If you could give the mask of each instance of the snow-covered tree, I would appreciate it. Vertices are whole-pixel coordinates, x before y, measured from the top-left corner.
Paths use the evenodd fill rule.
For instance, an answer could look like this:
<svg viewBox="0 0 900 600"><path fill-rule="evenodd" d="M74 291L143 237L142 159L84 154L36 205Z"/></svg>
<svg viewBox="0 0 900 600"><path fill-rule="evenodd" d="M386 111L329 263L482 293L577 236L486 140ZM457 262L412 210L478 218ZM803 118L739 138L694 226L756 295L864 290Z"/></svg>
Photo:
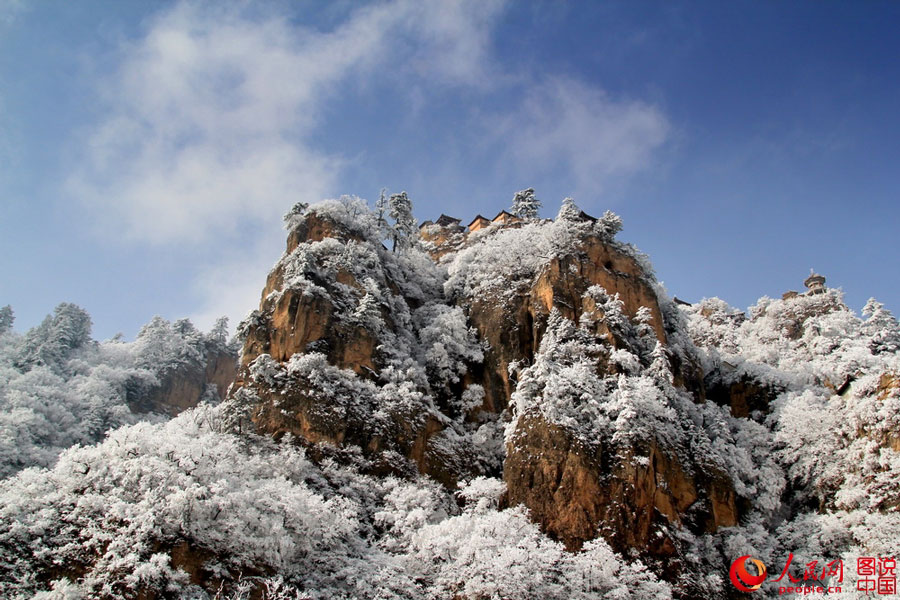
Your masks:
<svg viewBox="0 0 900 600"><path fill-rule="evenodd" d="M596 229L604 234L609 239L611 239L623 229L623 223L621 217L611 211L607 210L598 221L596 225Z"/></svg>
<svg viewBox="0 0 900 600"><path fill-rule="evenodd" d="M109 430L144 418L157 419L161 417L133 413L130 406L141 406L148 394L159 386L162 377L178 366L189 364L202 374L207 345L225 353L231 350L217 341L221 334L202 335L187 319L171 324L159 317L146 326L137 342L125 342L117 338L100 344L90 339L90 317L85 311L71 304L61 304L43 323L23 336L8 333L0 337L0 478L27 467L52 465L60 451L75 444L92 444L103 438Z"/></svg>
<svg viewBox="0 0 900 600"><path fill-rule="evenodd" d="M283 217L283 220L285 224L285 228L289 230L294 228L300 221L303 217L309 205L304 202L296 202L291 208Z"/></svg>
<svg viewBox="0 0 900 600"><path fill-rule="evenodd" d="M404 250L410 247L414 244L418 234L418 229L417 222L412 213L412 203L405 191L398 194L392 194L389 199L390 215L395 221L392 229L394 250Z"/></svg>
<svg viewBox="0 0 900 600"><path fill-rule="evenodd" d="M352 320L361 326L375 332L380 332L384 324L381 312L380 303L376 295L368 289L361 298L352 316Z"/></svg>
<svg viewBox="0 0 900 600"><path fill-rule="evenodd" d="M609 352L588 330L563 317L555 307L548 318L546 328L533 363L517 375L518 384L511 398L517 416L523 416L536 409L550 422L564 426L576 434L588 438L609 423L602 414L600 403L607 393L600 371L602 360Z"/></svg>
<svg viewBox="0 0 900 600"><path fill-rule="evenodd" d="M375 204L376 225L380 234L383 239L391 238L391 229L386 217L389 211L389 205L388 198L386 194L386 189L383 188L380 193L379 198Z"/></svg>
<svg viewBox="0 0 900 600"><path fill-rule="evenodd" d="M537 219L539 210L541 206L541 202L535 197L535 191L532 187L518 192L514 196L510 210L512 214L524 220L532 220Z"/></svg>
<svg viewBox="0 0 900 600"><path fill-rule="evenodd" d="M566 197L563 201L558 212L556 219L560 220L577 221L582 211L575 203L571 197Z"/></svg>
<svg viewBox="0 0 900 600"><path fill-rule="evenodd" d="M185 318L172 323L156 315L150 322L142 327L137 336L135 343L135 351L138 366L146 368L160 368L166 370L171 370L183 365L197 365L204 357L205 350L202 337L191 322Z"/></svg>
<svg viewBox="0 0 900 600"><path fill-rule="evenodd" d="M14 316L12 308L9 304L0 309L0 335L10 330L14 322Z"/></svg>
<svg viewBox="0 0 900 600"><path fill-rule="evenodd" d="M483 352L474 328L468 326L463 308L435 303L430 303L418 309L413 316L417 329L426 366L434 384L440 386L458 382L460 377L466 373L468 364L481 363Z"/></svg>
<svg viewBox="0 0 900 600"><path fill-rule="evenodd" d="M624 600L670 600L670 586L657 580L639 561L623 559L601 540L588 543L582 553L572 553L540 531L522 507L497 510L497 500L504 484L496 479L476 478L461 489L462 511L452 493L424 478L406 480L362 474L363 460L314 462L288 438L279 443L263 438L231 435L216 428L222 408L198 407L166 423L137 425L117 430L98 446L69 449L52 470L29 470L0 483L0 585L12 597L51 597L64 591L72 597L128 597L149 593L201 599L248 597L253 588L264 598L377 598L437 600L450 597L580 599L606 597ZM196 586L170 559L172 547L186 547L198 556L212 557L206 564L222 587L213 593ZM79 576L70 578L58 565L79 564ZM54 572L55 581L35 576ZM242 579L247 571L260 575Z"/></svg>
<svg viewBox="0 0 900 600"><path fill-rule="evenodd" d="M673 384L673 376L670 366L669 358L663 345L657 341L651 354L651 363L647 370L647 374L660 384L664 386Z"/></svg>
<svg viewBox="0 0 900 600"><path fill-rule="evenodd" d="M229 329L228 325L229 319L225 315L217 319L212 329L207 335L207 339L215 343L224 347L228 342L228 335Z"/></svg>
<svg viewBox="0 0 900 600"><path fill-rule="evenodd" d="M900 348L900 325L890 310L886 309L883 304L875 300L875 298L870 298L862 311L867 318L864 325L864 331L871 337L870 346L874 354L889 353L896 353Z"/></svg>
<svg viewBox="0 0 900 600"><path fill-rule="evenodd" d="M53 315L48 315L40 325L28 331L24 338L17 366L26 369L41 365L57 370L62 369L66 360L77 350L90 341L91 319L85 310L73 304L62 303L54 309Z"/></svg>

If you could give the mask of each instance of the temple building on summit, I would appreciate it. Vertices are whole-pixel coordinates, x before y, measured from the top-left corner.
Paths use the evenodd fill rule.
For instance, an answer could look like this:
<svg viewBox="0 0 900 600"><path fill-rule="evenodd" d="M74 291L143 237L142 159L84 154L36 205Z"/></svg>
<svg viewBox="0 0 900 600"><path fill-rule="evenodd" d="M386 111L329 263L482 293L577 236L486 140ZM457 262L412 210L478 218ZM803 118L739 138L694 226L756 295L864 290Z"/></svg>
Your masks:
<svg viewBox="0 0 900 600"><path fill-rule="evenodd" d="M810 275L803 281L804 285L808 290L802 294L790 289L782 295L782 299L786 300L800 296L810 296L825 293L827 289L825 285L826 278L822 275L817 273L812 269L810 269Z"/></svg>
<svg viewBox="0 0 900 600"><path fill-rule="evenodd" d="M804 285L808 288L807 294L810 295L824 293L826 290L825 285L826 277L816 273L811 269L809 277L804 281Z"/></svg>
<svg viewBox="0 0 900 600"><path fill-rule="evenodd" d="M468 229L470 233L474 232L489 226L491 223L491 221L479 214L468 224Z"/></svg>

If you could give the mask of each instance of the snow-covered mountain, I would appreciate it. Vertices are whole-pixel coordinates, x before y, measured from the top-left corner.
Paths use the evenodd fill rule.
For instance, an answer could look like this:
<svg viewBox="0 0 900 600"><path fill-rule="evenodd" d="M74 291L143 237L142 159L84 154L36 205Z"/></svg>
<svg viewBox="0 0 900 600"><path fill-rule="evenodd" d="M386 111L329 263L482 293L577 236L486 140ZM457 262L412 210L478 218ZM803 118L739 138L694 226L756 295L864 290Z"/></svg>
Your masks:
<svg viewBox="0 0 900 600"><path fill-rule="evenodd" d="M900 327L886 308L871 300L859 319L819 275L808 278L806 293L762 300L746 314L713 297L691 306L671 298L656 280L647 257L616 238L623 224L611 212L594 219L566 200L554 220L539 220L532 189L516 194L515 210L463 226L449 216L416 227L405 193L380 201L374 211L354 197L295 207L287 214L287 250L270 273L259 305L238 328L244 345L237 377L223 403L203 402L168 421L157 419L119 427L98 445L74 447L0 482L0 585L9 597L75 598L725 598L742 596L729 574L738 557L749 555L768 566L769 577L756 596L778 597L777 575L792 555L788 575L810 582L808 563L844 565L841 597L857 597L857 557L894 557L900 550L900 423ZM24 339L0 331L0 351L13 358L0 370L0 399L11 423L22 379L51 366L23 362ZM86 370L68 353L56 362L58 378Z"/></svg>

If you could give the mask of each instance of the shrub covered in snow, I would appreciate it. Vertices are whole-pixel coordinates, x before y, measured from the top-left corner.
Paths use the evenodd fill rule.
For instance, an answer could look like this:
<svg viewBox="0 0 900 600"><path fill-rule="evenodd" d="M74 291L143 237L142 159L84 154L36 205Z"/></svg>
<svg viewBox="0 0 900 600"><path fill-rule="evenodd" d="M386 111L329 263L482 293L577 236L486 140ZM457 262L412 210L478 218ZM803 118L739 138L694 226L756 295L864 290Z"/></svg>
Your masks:
<svg viewBox="0 0 900 600"><path fill-rule="evenodd" d="M203 405L163 424L137 424L114 431L101 445L67 450L52 470L29 469L0 484L0 586L13 597L27 597L39 591L76 597L130 597L150 591L183 598L210 598L206 591L190 583L181 549L205 560L203 576L222 580L225 596L239 597L241 589L271 590L267 597L342 598L445 598L461 592L474 597L534 598L591 598L602 592L621 598L669 598L669 590L638 564L625 562L600 541L590 544L583 554L572 555L541 533L521 509L497 511L492 500L502 488L497 480L478 479L460 493L471 501L461 514L449 493L428 480L403 481L362 475L354 465L314 464L288 439L279 444L267 439L222 433L220 409ZM55 581L36 576L40 573L57 573Z"/></svg>
<svg viewBox="0 0 900 600"><path fill-rule="evenodd" d="M107 431L140 419L129 408L129 404L137 404L171 371L185 365L203 366L210 348L233 353L219 332L202 335L187 319L171 323L157 316L142 328L135 342L125 343L117 338L100 344L90 339L90 318L84 310L72 304L62 304L39 325L21 336L10 329L0 332L0 476L5 476L32 465L51 466L60 451L75 444L91 444L101 440ZM146 415L142 418L160 418Z"/></svg>

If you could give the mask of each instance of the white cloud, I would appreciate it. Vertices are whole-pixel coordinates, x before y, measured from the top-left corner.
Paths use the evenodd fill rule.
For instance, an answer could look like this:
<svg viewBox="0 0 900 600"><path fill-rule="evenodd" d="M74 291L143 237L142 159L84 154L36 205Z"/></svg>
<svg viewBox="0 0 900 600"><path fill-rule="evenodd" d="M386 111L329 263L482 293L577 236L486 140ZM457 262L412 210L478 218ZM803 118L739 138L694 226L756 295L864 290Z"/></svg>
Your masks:
<svg viewBox="0 0 900 600"><path fill-rule="evenodd" d="M506 154L517 170L523 173L545 173L560 167L568 170L574 179L575 189L579 195L598 195L612 178L631 174L649 165L654 151L666 141L669 130L668 121L660 110L644 102L612 99L601 89L573 79L556 77L532 86L513 113L497 119L491 128L494 138L506 147Z"/></svg>
<svg viewBox="0 0 900 600"><path fill-rule="evenodd" d="M495 86L502 75L494 70L490 59L493 27L504 5L504 0L488 0L440 1L413 3L404 20L408 30L412 33L414 48L411 54L410 67L420 76L428 79L429 83L460 84L485 88Z"/></svg>
<svg viewBox="0 0 900 600"><path fill-rule="evenodd" d="M251 309L257 308L266 279L267 274L284 246L282 239L269 237L259 239L252 245L244 249L243 256L236 258L232 257L217 264L213 264L203 270L194 284L195 291L204 301L200 309L190 315L191 320L203 330L209 330L218 318L224 315L229 317L232 331Z"/></svg>
<svg viewBox="0 0 900 600"><path fill-rule="evenodd" d="M270 240L283 241L279 216L296 201L312 201L344 191L335 188L343 157L322 153L312 140L325 106L341 82L376 76L378 68L393 60L399 72L412 76L428 73L447 85L484 85L491 26L501 7L501 2L399 0L354 10L341 24L326 32L299 26L287 14L251 14L249 4L224 8L198 3L181 3L150 21L144 36L122 47L118 68L102 82L105 117L87 133L83 152L68 181L68 189L87 207L99 231L115 239L139 243L175 245L198 249L245 240L248 230L258 231L250 253L274 247ZM226 259L207 266L196 288L204 303L197 316L202 325L218 313L238 318L255 305L264 272L277 256L254 256L250 259Z"/></svg>
<svg viewBox="0 0 900 600"><path fill-rule="evenodd" d="M336 84L354 74L363 76L396 51L393 43L399 36L417 47L407 67L423 69L457 85L482 83L490 24L500 4L402 1L357 10L335 30L324 33L292 24L285 16L251 17L239 12L183 3L154 20L145 38L124 49L120 68L105 85L110 112L88 137L86 158L71 180L72 189L102 216L104 227L113 220L116 233L151 242L205 241L237 227L241 220L274 221L294 200L315 200L332 190L342 160L322 153L307 140Z"/></svg>
<svg viewBox="0 0 900 600"><path fill-rule="evenodd" d="M284 238L279 216L296 201L313 201L347 191L337 187L345 157L323 153L314 140L326 109L343 83L365 84L383 77L409 92L408 102L425 88L466 87L485 93L510 93L530 80L519 73L500 73L491 57L492 36L504 2L398 0L355 9L341 22L326 32L299 25L289 15L240 3L224 9L213 4L180 3L148 22L144 36L121 47L118 66L101 83L104 117L86 134L82 154L67 183L105 235L132 243L184 247L186 263L197 262L196 257L219 257L192 267L201 272L194 288L201 304L194 317L205 327L223 313L236 320L256 305L266 271L276 258ZM525 88L513 113L495 120L491 133L508 148L501 157L523 172L534 173L561 167L570 171L579 192L595 194L613 177L630 174L646 166L654 150L665 141L669 125L659 110L645 103L611 99L599 89L573 79L555 78ZM216 252L211 249L238 245L242 252Z"/></svg>
<svg viewBox="0 0 900 600"><path fill-rule="evenodd" d="M283 18L252 22L232 13L211 13L185 3L155 21L144 40L126 49L119 72L107 83L106 93L111 110L88 139L86 159L72 181L73 187L115 233L149 242L207 242L212 235L232 232L246 220L271 221L294 199L317 198L328 189L339 166L337 159L312 150L303 139L313 125L324 86L342 75L360 57L365 40L357 36L356 46L341 44L342 31L328 36L292 29ZM320 55L335 43L342 46L326 60Z"/></svg>

